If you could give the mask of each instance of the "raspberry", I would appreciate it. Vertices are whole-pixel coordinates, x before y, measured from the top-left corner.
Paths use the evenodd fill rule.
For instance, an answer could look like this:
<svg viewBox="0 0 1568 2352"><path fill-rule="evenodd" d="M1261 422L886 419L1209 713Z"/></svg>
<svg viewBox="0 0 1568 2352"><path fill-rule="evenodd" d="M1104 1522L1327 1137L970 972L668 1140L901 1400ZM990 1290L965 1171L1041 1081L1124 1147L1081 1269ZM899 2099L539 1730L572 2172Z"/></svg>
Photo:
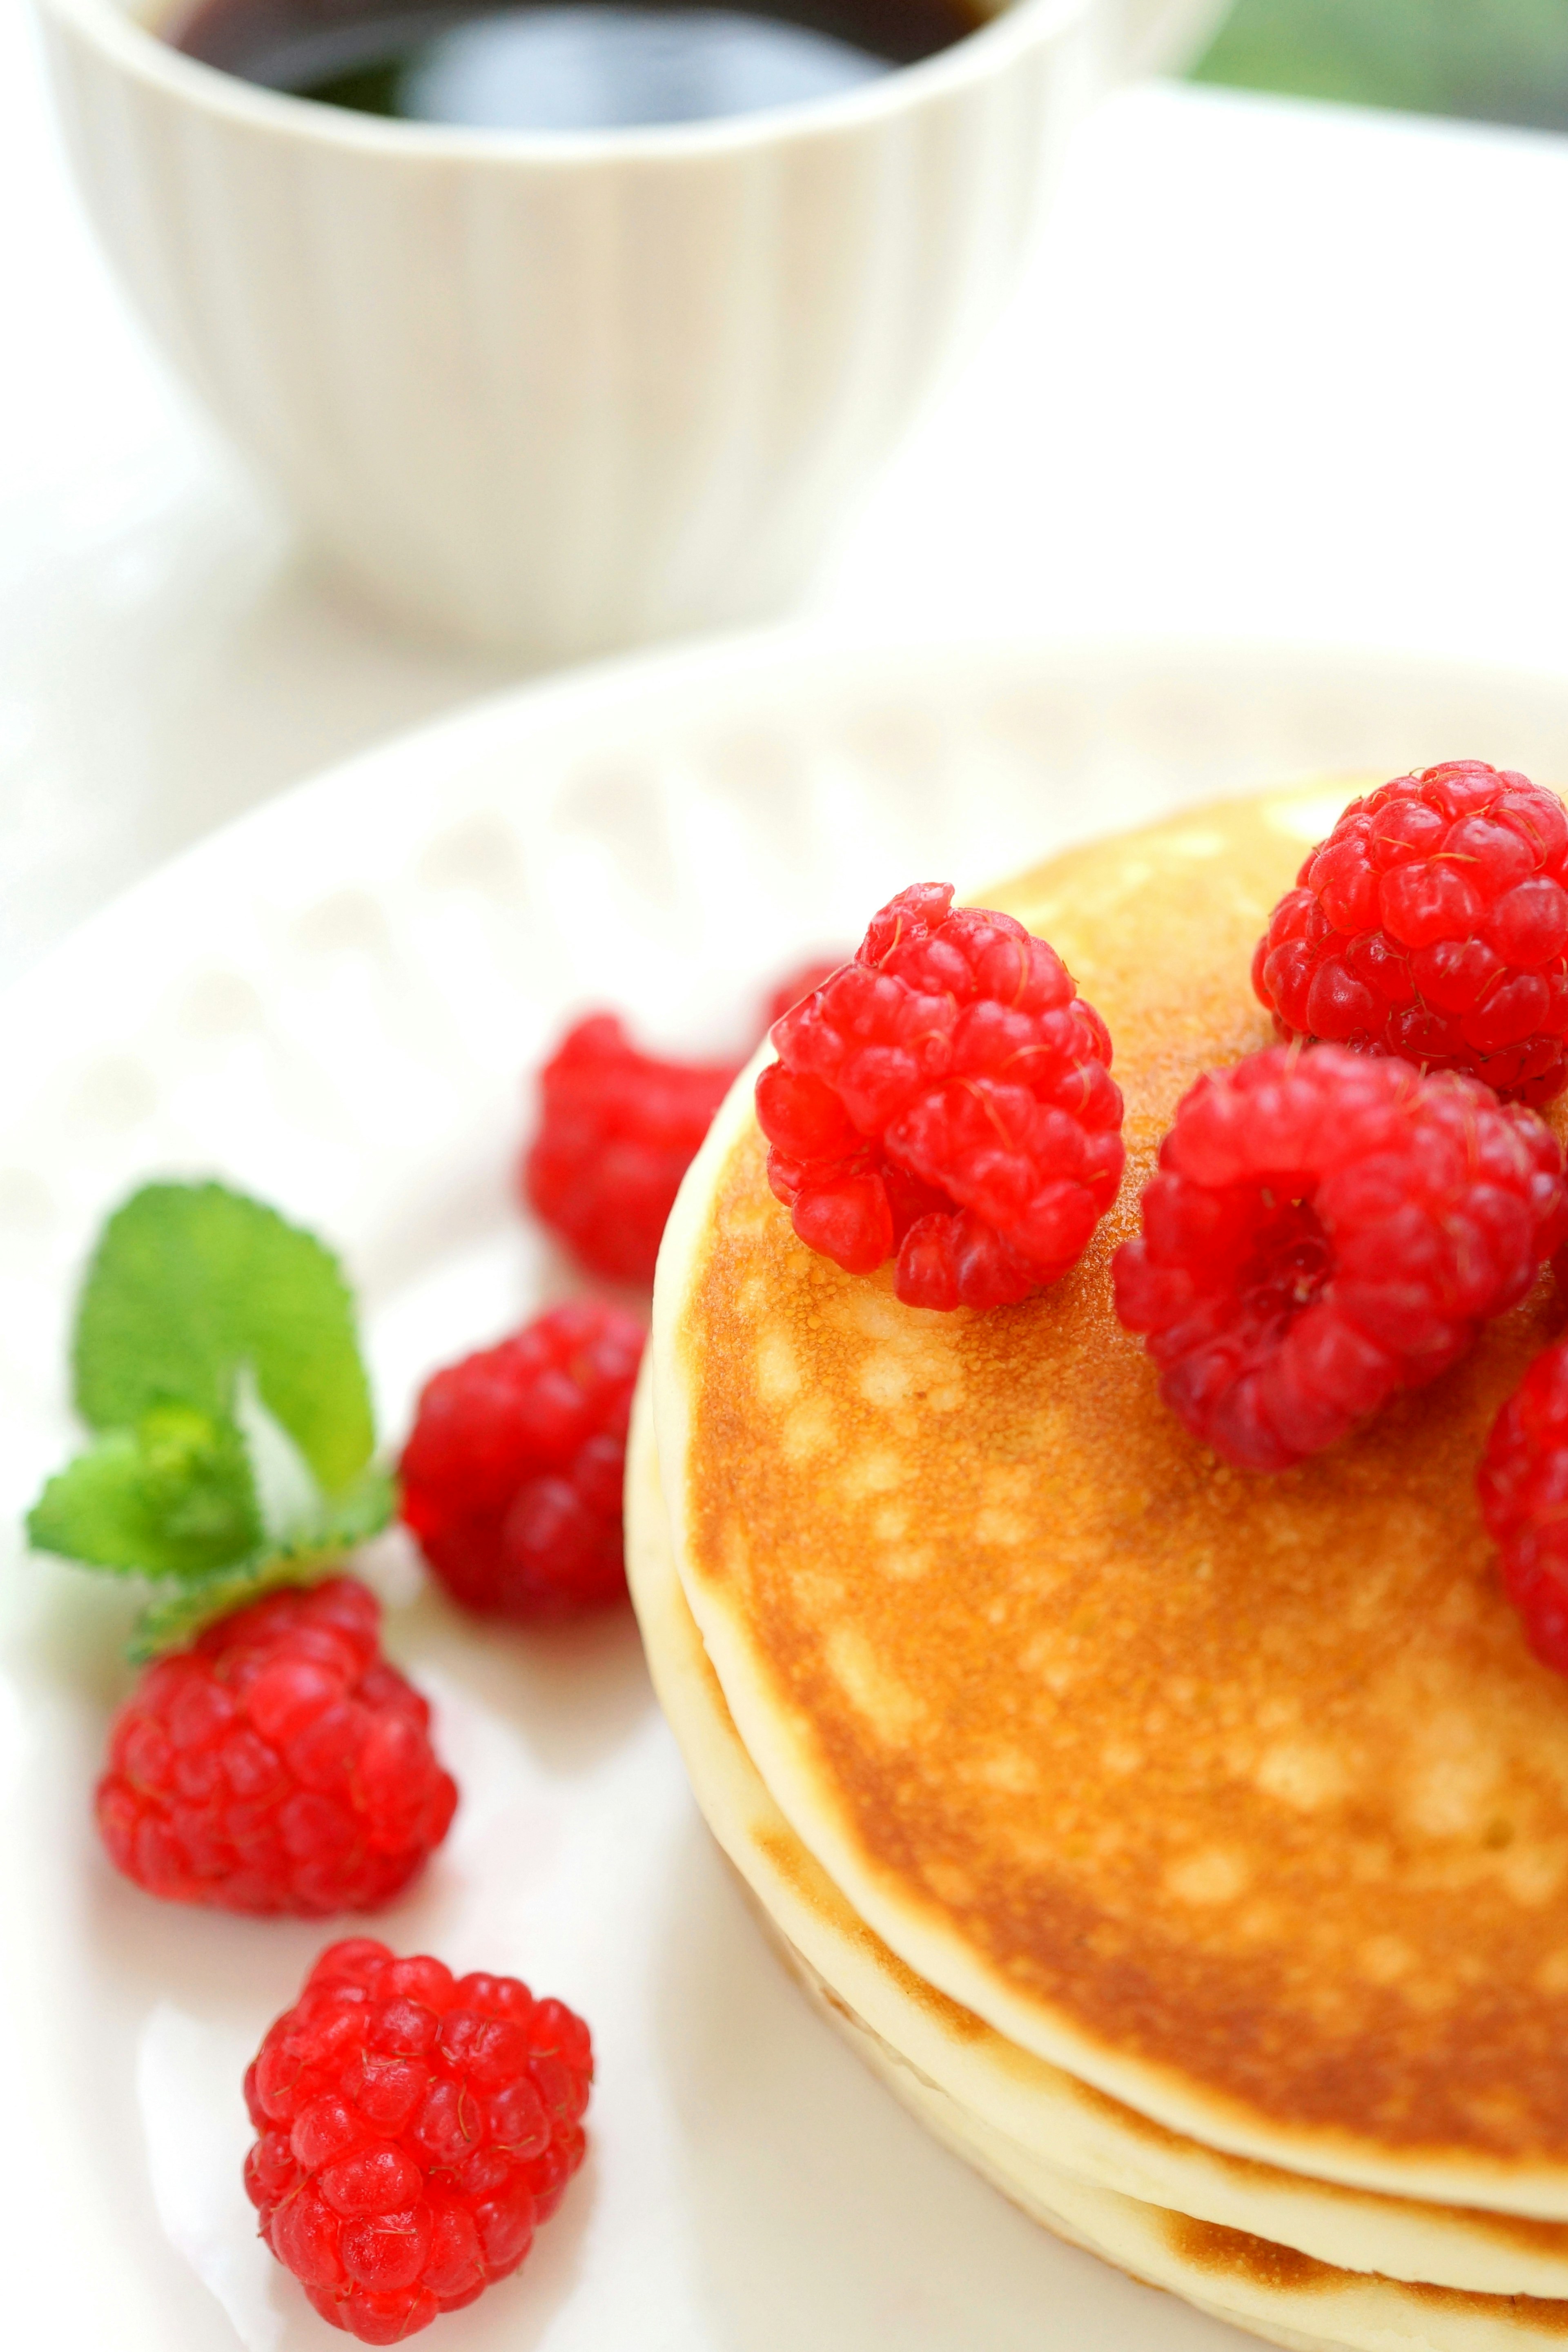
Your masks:
<svg viewBox="0 0 1568 2352"><path fill-rule="evenodd" d="M651 1283L663 1230L683 1176L743 1062L683 1063L649 1055L633 1044L618 1016L603 1012L584 1018L569 1030L541 1073L542 1124L522 1161L520 1184L526 1202L570 1246L585 1268L612 1281ZM780 982L768 999L766 1028L836 967L819 960L802 966Z"/></svg>
<svg viewBox="0 0 1568 2352"><path fill-rule="evenodd" d="M381 1943L360 1937L331 1946L313 1965L298 2002L271 2025L245 2079L245 2097L258 2137L246 2159L245 2182L269 2251L300 2281L313 2307L333 2325L372 2345L394 2344L468 2303L521 2265L537 2225L552 2215L586 2148L582 2124L594 2070L589 2030L559 2000L537 2000L513 1978L474 1973L457 1980L439 1959L395 1957Z"/></svg>
<svg viewBox="0 0 1568 2352"><path fill-rule="evenodd" d="M1568 1234L1568 1195L1558 1143L1538 1117L1458 1075L1422 1076L1406 1063L1324 1047L1268 1049L1197 1083L1183 1099L1142 1202L1142 1238L1123 1244L1112 1262L1117 1313L1163 1368L1161 1394L1191 1431L1237 1467L1276 1471L1334 1443L1400 1389L1429 1381L1465 1353L1481 1321L1504 1312L1528 1292L1538 1266Z"/></svg>
<svg viewBox="0 0 1568 2352"><path fill-rule="evenodd" d="M1500 1548L1502 1584L1523 1621L1526 1638L1536 1655L1558 1673L1568 1674L1568 1341L1560 1341L1539 1354L1495 1420L1478 1475L1478 1489L1486 1527Z"/></svg>
<svg viewBox="0 0 1568 2352"><path fill-rule="evenodd" d="M929 883L904 890L876 916L857 954L774 1025L777 1059L759 1076L756 1112L771 1145L768 1177L802 1241L851 1272L869 1274L897 1252L896 1293L906 1303L937 1308L1014 1304L1075 1265L1118 1189L1123 1163L1121 1095L1110 1077L1110 1040L1053 950L1007 915L952 907L952 887Z"/></svg>
<svg viewBox="0 0 1568 2352"><path fill-rule="evenodd" d="M1298 887L1279 900L1253 959L1253 986L1283 1035L1340 1043L1360 1051L1399 1055L1427 1069L1467 1070L1508 1099L1544 1105L1568 1084L1568 814L1559 798L1518 773L1465 761L1394 780L1352 805L1300 870Z"/></svg>
<svg viewBox="0 0 1568 2352"><path fill-rule="evenodd" d="M584 1266L605 1278L630 1283L651 1282L663 1229L679 1184L738 1069L738 1063L682 1063L658 1058L635 1047L617 1016L602 1013L583 1020L569 1031L541 1074L542 1123L524 1159L521 1179L525 1198L543 1222L563 1237Z"/></svg>
<svg viewBox="0 0 1568 2352"><path fill-rule="evenodd" d="M103 1840L115 1866L154 1895L241 1912L310 1915L374 1908L401 1891L447 1832L458 1794L428 1740L428 1704L379 1653L379 1602L362 1583L340 1577L308 1591L278 1591L208 1626L190 1648L164 1655L149 1667L114 1720L95 1808Z"/></svg>
<svg viewBox="0 0 1568 2352"><path fill-rule="evenodd" d="M562 1615L625 1598L621 1493L630 1402L646 1335L637 1320L606 1303L577 1300L547 1312L512 1337L440 1370L426 1384L401 1464L402 1515L436 1573L458 1600L474 1610L525 1620Z"/></svg>

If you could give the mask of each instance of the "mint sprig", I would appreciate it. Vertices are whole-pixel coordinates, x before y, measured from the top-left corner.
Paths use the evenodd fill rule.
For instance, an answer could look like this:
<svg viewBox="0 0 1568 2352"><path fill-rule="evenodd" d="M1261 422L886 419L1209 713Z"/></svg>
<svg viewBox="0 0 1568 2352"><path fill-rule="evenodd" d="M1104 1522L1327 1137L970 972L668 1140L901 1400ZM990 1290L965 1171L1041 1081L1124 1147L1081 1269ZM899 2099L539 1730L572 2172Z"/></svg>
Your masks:
<svg viewBox="0 0 1568 2352"><path fill-rule="evenodd" d="M145 1186L108 1220L79 1297L72 1349L75 1405L95 1441L47 1484L26 1521L32 1545L86 1565L151 1579L153 1592L135 1634L134 1654L151 1655L278 1583L304 1582L387 1524L396 1502L392 1479L373 1463L375 1429L351 1292L331 1251L268 1206L216 1182Z"/></svg>
<svg viewBox="0 0 1568 2352"><path fill-rule="evenodd" d="M76 1404L82 1420L95 1432L133 1426L151 1406L172 1397L214 1415L232 1413L236 1377L241 1365L249 1365L264 1404L295 1440L325 1492L337 1492L364 1465L374 1446L370 1391L359 1351L353 1297L334 1256L321 1242L261 1202L217 1183L152 1183L136 1193L108 1221L88 1272L79 1307L72 1351Z"/></svg>
<svg viewBox="0 0 1568 2352"><path fill-rule="evenodd" d="M196 1576L251 1554L265 1537L248 1457L239 1429L230 1421L170 1399L149 1408L133 1428L110 1431L47 1482L27 1521L34 1548L59 1553L88 1565L151 1576Z"/></svg>

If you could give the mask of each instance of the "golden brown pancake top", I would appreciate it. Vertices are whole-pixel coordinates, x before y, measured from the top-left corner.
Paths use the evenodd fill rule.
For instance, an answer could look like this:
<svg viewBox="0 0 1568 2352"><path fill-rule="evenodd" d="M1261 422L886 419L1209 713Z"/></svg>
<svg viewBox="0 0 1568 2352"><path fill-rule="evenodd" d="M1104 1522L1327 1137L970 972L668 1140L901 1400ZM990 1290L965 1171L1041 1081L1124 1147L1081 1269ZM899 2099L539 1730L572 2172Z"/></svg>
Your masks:
<svg viewBox="0 0 1568 2352"><path fill-rule="evenodd" d="M1231 1471L1162 1406L1154 1365L1113 1316L1109 1270L1179 1096L1196 1076L1269 1041L1247 982L1251 948L1305 848L1300 802L1277 799L1210 808L1133 836L1077 849L989 897L1053 942L1110 1025L1127 1107L1128 1172L1120 1201L1073 1276L1017 1308L941 1316L901 1307L886 1277L851 1277L801 1245L766 1188L761 1137L746 1131L721 1172L679 1337L689 1392L689 1569L746 1643L841 1823L880 1880L961 1939L1020 1997L1104 2049L1170 2070L1195 2088L1289 2128L1351 2133L1394 2152L1568 2163L1568 1683L1533 1661L1498 1582L1472 1476L1491 1416L1562 1318L1550 1276L1439 1383L1400 1400L1344 1444L1281 1476Z"/></svg>

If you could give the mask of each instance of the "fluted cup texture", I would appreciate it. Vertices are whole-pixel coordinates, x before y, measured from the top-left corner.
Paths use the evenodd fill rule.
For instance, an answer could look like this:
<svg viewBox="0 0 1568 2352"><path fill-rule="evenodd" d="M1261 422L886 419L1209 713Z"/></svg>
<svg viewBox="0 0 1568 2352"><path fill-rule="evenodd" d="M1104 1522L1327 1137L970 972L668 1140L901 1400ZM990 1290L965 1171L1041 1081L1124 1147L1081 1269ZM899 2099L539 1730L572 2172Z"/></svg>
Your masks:
<svg viewBox="0 0 1568 2352"><path fill-rule="evenodd" d="M257 89L174 52L107 0L43 0L48 51L75 165L99 231L152 331L232 437L279 485L314 538L386 606L437 631L552 660L778 610L809 577L840 516L936 379L995 313L1011 288L1067 130L1110 74L1108 0L1026 0L955 49L836 100L717 125L554 139L376 121Z"/></svg>

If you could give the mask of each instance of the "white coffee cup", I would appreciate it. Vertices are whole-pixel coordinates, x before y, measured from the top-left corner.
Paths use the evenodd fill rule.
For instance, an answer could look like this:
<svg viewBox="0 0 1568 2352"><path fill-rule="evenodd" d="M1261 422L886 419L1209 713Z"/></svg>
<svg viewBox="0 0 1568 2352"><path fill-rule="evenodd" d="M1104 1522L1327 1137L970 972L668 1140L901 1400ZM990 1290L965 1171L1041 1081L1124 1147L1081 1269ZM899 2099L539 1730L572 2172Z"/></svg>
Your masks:
<svg viewBox="0 0 1568 2352"><path fill-rule="evenodd" d="M388 609L439 632L547 662L781 610L807 581L845 509L946 366L970 346L1009 292L1068 131L1109 82L1194 45L1224 0L1018 0L955 47L828 100L721 121L585 134L518 133L381 119L261 89L179 53L116 0L41 0L48 55L76 169L99 231L152 331L236 442L280 486L311 537Z"/></svg>

